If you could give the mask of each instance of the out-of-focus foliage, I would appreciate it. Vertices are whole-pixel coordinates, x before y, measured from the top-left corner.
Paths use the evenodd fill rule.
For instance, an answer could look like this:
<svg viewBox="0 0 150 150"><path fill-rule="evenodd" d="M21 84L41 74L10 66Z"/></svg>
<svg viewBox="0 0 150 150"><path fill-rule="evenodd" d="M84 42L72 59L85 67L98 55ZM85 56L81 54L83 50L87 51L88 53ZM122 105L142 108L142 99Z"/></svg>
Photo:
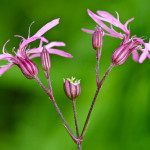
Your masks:
<svg viewBox="0 0 150 150"><path fill-rule="evenodd" d="M50 41L63 41L68 45L63 50L72 54L75 58L69 59L53 55L51 55L52 67L50 72L55 98L67 121L71 128L75 132L72 106L70 101L63 92L63 78L74 76L81 79L82 92L80 97L77 100L77 111L79 128L81 132L85 119L96 89L95 73L96 61L96 57L95 52L92 48L91 41L92 36L81 31L82 27L90 29L94 29L96 24L87 14L87 7L94 12L97 10L105 10L115 15L116 10L120 15L120 19L123 23L131 17L135 17L135 20L130 23L131 35L143 36L147 37L146 41L147 43L150 36L150 10L149 8L150 4L149 0L128 0L124 1L116 0L88 0L84 1L54 0L44 0L40 1L34 0L12 0L4 1L0 1L0 49L2 49L4 43L9 39L12 41L6 46L7 51L11 53L13 46L17 49L20 39L12 37L15 35L21 35L27 38L28 28L31 22L35 21L31 28L31 36L39 29L48 22L56 18L61 17L60 24L45 34L45 37ZM150 60L146 59L143 64L135 63L130 56L128 61L122 66L114 68L110 73L101 90L96 103L84 141L82 144L84 150L98 149L107 150L150 150L150 106ZM76 146L70 138L65 129L61 126L62 122L51 102L38 84L33 80L29 80L24 77L18 67L14 66L0 78L0 150L58 150L62 149L73 150L77 150ZM109 37L104 37L104 42L101 60L100 61L100 75L103 75L110 64L110 58L114 49L120 44L121 40ZM40 69L39 77L45 85L47 84L40 63L40 58L33 59ZM0 65L6 63L0 60ZM32 46L38 43L34 42Z"/></svg>

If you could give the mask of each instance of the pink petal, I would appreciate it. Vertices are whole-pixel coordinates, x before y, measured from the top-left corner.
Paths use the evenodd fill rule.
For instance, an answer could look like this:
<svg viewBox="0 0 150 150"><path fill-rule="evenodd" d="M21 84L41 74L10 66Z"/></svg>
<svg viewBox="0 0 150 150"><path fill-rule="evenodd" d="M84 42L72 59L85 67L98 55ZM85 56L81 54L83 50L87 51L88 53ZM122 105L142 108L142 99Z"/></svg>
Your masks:
<svg viewBox="0 0 150 150"><path fill-rule="evenodd" d="M150 55L149 53L147 57L150 59Z"/></svg>
<svg viewBox="0 0 150 150"><path fill-rule="evenodd" d="M40 39L44 42L48 43L48 40L46 38L42 37L32 37L26 40L23 40L23 41L20 46L20 48L19 46L20 50L24 49L25 46L34 41L38 39Z"/></svg>
<svg viewBox="0 0 150 150"><path fill-rule="evenodd" d="M82 31L92 34L94 33L94 30L90 30L82 28Z"/></svg>
<svg viewBox="0 0 150 150"><path fill-rule="evenodd" d="M6 71L11 68L14 64L10 63L10 64L4 66L0 66L0 76L2 76L5 72Z"/></svg>
<svg viewBox="0 0 150 150"><path fill-rule="evenodd" d="M31 54L33 55L29 56L29 60L30 59L37 57L40 57L41 54L39 53L37 54Z"/></svg>
<svg viewBox="0 0 150 150"><path fill-rule="evenodd" d="M17 58L10 54L6 53L0 55L0 60L4 60L11 61L17 63L18 63L18 62Z"/></svg>
<svg viewBox="0 0 150 150"><path fill-rule="evenodd" d="M146 58L148 53L147 52L143 52L140 57L139 59L139 63L143 63L143 62Z"/></svg>
<svg viewBox="0 0 150 150"><path fill-rule="evenodd" d="M150 50L150 43L144 43L145 47L145 50L146 48L149 52Z"/></svg>
<svg viewBox="0 0 150 150"><path fill-rule="evenodd" d="M59 18L57 19L56 19L48 23L41 28L34 36L35 37L40 37L41 36L46 32L58 24L59 24L59 20L61 18Z"/></svg>
<svg viewBox="0 0 150 150"><path fill-rule="evenodd" d="M27 54L36 53L41 53L43 48L44 47L41 47L37 48L29 49L27 52Z"/></svg>
<svg viewBox="0 0 150 150"><path fill-rule="evenodd" d="M67 45L63 42L52 42L46 45L47 50L48 49L55 46L65 46Z"/></svg>
<svg viewBox="0 0 150 150"><path fill-rule="evenodd" d="M128 23L134 20L134 18L130 18L132 19L127 20L125 24L123 25L127 28Z"/></svg>
<svg viewBox="0 0 150 150"><path fill-rule="evenodd" d="M119 20L119 16L117 12L118 19L117 19L112 15L109 13L105 11L97 11L97 13L101 16L100 19L102 20L110 23L113 24L113 23L117 25L119 21L118 18Z"/></svg>
<svg viewBox="0 0 150 150"><path fill-rule="evenodd" d="M55 54L65 57L74 57L72 55L61 50L55 49L48 49L48 52L51 54Z"/></svg>
<svg viewBox="0 0 150 150"><path fill-rule="evenodd" d="M110 13L103 11L98 11L96 12L100 15L99 19L103 21L105 21L121 29L122 29L123 32L127 34L130 34L130 32L127 28L128 23L132 21L134 18L129 19L125 24L124 26L119 20L119 15L116 11L117 15L117 19L112 15Z"/></svg>
<svg viewBox="0 0 150 150"><path fill-rule="evenodd" d="M102 17L98 16L92 12L88 9L88 13L91 18L105 30L111 34L107 34L109 35L117 38L123 39L124 37L124 36L117 32L112 28L111 29L108 27L100 20Z"/></svg>
<svg viewBox="0 0 150 150"><path fill-rule="evenodd" d="M72 55L61 50L55 49L47 49L50 54L55 54L65 57L74 57ZM43 47L39 48L35 48L29 51L28 54L35 53L37 54L34 54L29 57L31 58L37 57L41 56L38 54L37 53L41 53L43 48Z"/></svg>
<svg viewBox="0 0 150 150"><path fill-rule="evenodd" d="M48 50L49 49L54 46L65 46L65 43L63 42L52 42L48 44L45 46ZM41 53L43 48L43 47L40 46L39 48L34 48L27 51L28 54L35 53Z"/></svg>
<svg viewBox="0 0 150 150"><path fill-rule="evenodd" d="M133 50L132 53L132 57L134 61L138 62L139 58L139 56L137 50Z"/></svg>

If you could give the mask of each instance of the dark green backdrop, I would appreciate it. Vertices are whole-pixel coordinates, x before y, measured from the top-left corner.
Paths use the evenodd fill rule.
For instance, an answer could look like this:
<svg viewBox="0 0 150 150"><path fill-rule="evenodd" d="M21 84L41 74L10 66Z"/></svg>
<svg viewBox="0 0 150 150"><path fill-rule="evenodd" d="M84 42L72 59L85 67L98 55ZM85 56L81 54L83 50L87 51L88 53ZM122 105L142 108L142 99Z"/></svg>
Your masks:
<svg viewBox="0 0 150 150"><path fill-rule="evenodd" d="M2 49L4 43L9 39L12 41L6 46L7 52L11 52L13 47L17 49L20 39L12 37L17 34L27 37L28 28L31 22L36 21L31 28L31 36L39 29L48 22L56 18L61 17L60 24L45 34L45 37L50 41L63 41L68 45L63 50L72 54L75 58L67 59L59 56L51 55L52 67L51 72L51 76L54 93L55 98L71 128L75 132L72 107L71 103L64 93L63 88L63 78L74 76L81 79L82 92L80 97L77 100L77 113L80 132L82 128L89 108L96 89L95 75L96 59L95 52L92 48L91 41L91 35L85 33L81 31L82 27L90 29L94 29L95 25L94 21L87 15L87 8L93 11L100 10L108 11L114 15L116 10L120 15L120 19L123 23L131 17L135 17L135 20L130 23L131 35L147 36L146 43L150 36L150 1L148 0L88 0L84 1L54 0L44 0L40 1L34 0L0 0L0 49ZM116 67L111 71L102 88L97 100L83 144L83 150L142 150L150 150L150 77L150 60L146 59L146 61L142 64L135 63L130 56L128 61L122 66ZM76 146L70 138L64 128L60 125L62 122L51 102L49 100L46 95L34 80L27 80L22 74L18 67L14 66L0 78L0 150L77 150ZM120 40L109 37L104 37L104 41L100 69L100 76L104 74L110 63L110 58L113 51L120 43ZM43 83L47 84L40 66L40 58L35 60L41 70L39 76ZM5 63L5 61L0 61L0 65Z"/></svg>

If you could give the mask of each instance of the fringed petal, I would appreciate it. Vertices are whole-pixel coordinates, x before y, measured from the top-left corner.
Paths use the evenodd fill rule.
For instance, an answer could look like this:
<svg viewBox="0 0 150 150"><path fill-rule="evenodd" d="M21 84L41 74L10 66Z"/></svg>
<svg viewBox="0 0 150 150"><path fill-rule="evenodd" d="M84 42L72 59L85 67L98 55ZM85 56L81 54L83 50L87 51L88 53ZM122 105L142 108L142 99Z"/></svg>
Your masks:
<svg viewBox="0 0 150 150"><path fill-rule="evenodd" d="M63 42L54 42L56 41L52 42L46 45L47 50L48 49L51 48L55 46L59 46L57 47L61 46L65 46L67 45Z"/></svg>
<svg viewBox="0 0 150 150"><path fill-rule="evenodd" d="M102 17L99 16L95 14L88 9L88 13L91 18L101 27L109 33L109 34L106 35L110 35L110 36L122 39L125 37L120 33L116 32L113 28L110 28L104 24L101 20L102 20Z"/></svg>
<svg viewBox="0 0 150 150"><path fill-rule="evenodd" d="M45 25L38 31L37 32L34 36L33 34L33 37L40 37L41 36L46 32L58 24L59 24L59 22L60 18L56 19L50 22Z"/></svg>
<svg viewBox="0 0 150 150"><path fill-rule="evenodd" d="M55 49L47 49L50 54L54 54L59 55L65 57L74 57L72 55L61 50Z"/></svg>
<svg viewBox="0 0 150 150"><path fill-rule="evenodd" d="M82 31L92 34L94 33L94 30L90 30L82 28Z"/></svg>

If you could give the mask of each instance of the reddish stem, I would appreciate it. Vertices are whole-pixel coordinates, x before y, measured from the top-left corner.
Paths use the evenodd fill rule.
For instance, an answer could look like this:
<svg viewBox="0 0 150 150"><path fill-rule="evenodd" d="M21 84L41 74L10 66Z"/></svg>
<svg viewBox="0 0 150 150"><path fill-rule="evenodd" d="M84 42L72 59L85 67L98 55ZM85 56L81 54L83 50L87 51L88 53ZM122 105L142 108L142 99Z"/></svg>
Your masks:
<svg viewBox="0 0 150 150"><path fill-rule="evenodd" d="M35 79L38 83L43 89L47 94L55 107L57 111L64 123L66 128L67 128L67 130L69 133L71 137L74 141L75 142L77 142L78 141L71 130L67 123L60 110L57 104L54 99L54 98L51 94L48 89L47 90L39 79L38 77L35 77Z"/></svg>
<svg viewBox="0 0 150 150"><path fill-rule="evenodd" d="M89 111L84 125L80 138L81 139L83 140L87 127L89 120L89 119L91 115L91 113L92 111L96 100L99 92L105 79L110 71L113 67L112 63L106 72L102 79L99 83L97 87L97 89L93 100Z"/></svg>

